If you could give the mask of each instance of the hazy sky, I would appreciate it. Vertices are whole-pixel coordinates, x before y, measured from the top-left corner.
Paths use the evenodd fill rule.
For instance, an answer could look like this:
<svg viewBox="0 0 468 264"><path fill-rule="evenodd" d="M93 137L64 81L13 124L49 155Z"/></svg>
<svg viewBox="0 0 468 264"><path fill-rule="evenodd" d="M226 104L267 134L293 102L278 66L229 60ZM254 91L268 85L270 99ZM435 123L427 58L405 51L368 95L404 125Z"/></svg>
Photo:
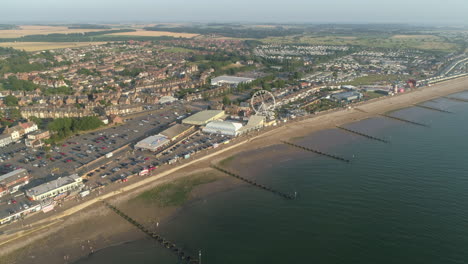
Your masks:
<svg viewBox="0 0 468 264"><path fill-rule="evenodd" d="M0 23L17 22L86 22L90 23L103 22L128 22L139 21L144 22L183 21L206 22L299 22L382 23L407 23L468 25L468 0L301 0L147 0L0 0Z"/></svg>

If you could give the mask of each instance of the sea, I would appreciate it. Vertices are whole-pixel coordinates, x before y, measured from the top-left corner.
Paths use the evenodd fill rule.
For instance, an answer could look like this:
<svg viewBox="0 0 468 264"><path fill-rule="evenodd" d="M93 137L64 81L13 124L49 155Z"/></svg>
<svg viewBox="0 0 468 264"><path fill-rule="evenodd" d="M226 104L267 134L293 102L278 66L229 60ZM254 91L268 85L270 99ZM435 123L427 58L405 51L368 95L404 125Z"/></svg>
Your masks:
<svg viewBox="0 0 468 264"><path fill-rule="evenodd" d="M468 263L468 102L440 98L421 104L427 107L445 110L449 113L415 106L388 113L393 116L422 124L410 123L384 117L376 117L344 125L349 129L388 141L388 143L374 140L339 129L325 130L300 138L292 139L295 143L349 159L348 163L284 145L263 151L275 152L259 160L257 152L249 162L248 153L244 158L248 164L237 172L281 192L298 195L296 199L289 200L247 184L191 202L179 214L159 228L161 234L201 260L203 264L313 263L334 264L343 263L378 264L412 263L437 264ZM170 252L148 238L100 250L91 256L80 260L77 264L118 263L184 263ZM468 91L450 96L468 101Z"/></svg>

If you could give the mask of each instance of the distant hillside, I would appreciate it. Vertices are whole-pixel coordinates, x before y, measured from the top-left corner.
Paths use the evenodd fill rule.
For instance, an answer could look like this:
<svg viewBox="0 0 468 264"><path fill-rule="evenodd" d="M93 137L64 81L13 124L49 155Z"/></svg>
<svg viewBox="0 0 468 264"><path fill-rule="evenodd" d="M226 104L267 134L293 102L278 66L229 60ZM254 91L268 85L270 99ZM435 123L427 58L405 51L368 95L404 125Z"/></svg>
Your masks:
<svg viewBox="0 0 468 264"><path fill-rule="evenodd" d="M111 29L111 27L102 25L86 24L75 24L67 27L70 29Z"/></svg>
<svg viewBox="0 0 468 264"><path fill-rule="evenodd" d="M4 24L0 24L0 30L8 30L17 29L18 27L14 25Z"/></svg>

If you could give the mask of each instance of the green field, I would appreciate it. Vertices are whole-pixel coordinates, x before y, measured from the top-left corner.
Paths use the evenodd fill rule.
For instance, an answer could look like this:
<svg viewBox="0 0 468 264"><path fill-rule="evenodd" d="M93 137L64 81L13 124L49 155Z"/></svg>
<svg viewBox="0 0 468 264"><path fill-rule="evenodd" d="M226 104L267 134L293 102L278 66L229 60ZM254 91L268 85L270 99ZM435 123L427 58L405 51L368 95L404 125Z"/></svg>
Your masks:
<svg viewBox="0 0 468 264"><path fill-rule="evenodd" d="M173 53L188 53L193 52L193 50L184 48L176 47L172 47L170 48L164 49L164 52Z"/></svg>
<svg viewBox="0 0 468 264"><path fill-rule="evenodd" d="M191 191L197 186L205 184L216 181L219 178L213 173L206 172L188 176L177 180L160 185L154 188L139 195L134 199L145 201L143 202L151 203L155 204L161 207L174 206L180 206L189 199Z"/></svg>
<svg viewBox="0 0 468 264"><path fill-rule="evenodd" d="M344 36L325 36L303 35L298 36L272 37L261 40L266 43L289 44L297 43L313 45L349 45L369 47L400 49L418 49L423 50L448 52L456 50L458 45L447 41L440 37L433 35L378 35Z"/></svg>
<svg viewBox="0 0 468 264"><path fill-rule="evenodd" d="M229 163L233 161L236 157L236 155L231 156L224 159L219 162L219 165L224 167L225 166L229 165Z"/></svg>

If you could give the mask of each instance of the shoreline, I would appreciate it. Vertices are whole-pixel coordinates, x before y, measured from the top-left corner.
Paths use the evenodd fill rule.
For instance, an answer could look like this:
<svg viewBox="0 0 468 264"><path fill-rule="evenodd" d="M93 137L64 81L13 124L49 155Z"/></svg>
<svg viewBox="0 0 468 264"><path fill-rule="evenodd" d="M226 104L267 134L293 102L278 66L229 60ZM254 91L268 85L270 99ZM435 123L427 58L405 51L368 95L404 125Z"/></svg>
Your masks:
<svg viewBox="0 0 468 264"><path fill-rule="evenodd" d="M93 205L98 204L101 200L110 199L113 204L162 183L173 181L179 175L188 170L192 172L206 168L213 164L237 154L280 144L282 140L289 140L308 135L317 131L334 128L338 125L354 122L376 116L438 98L451 94L468 90L468 79L466 77L413 91L392 97L385 97L353 105L351 109L336 109L311 116L305 119L292 122L276 127L272 127L248 136L235 139L231 145L224 146L220 149L215 149L207 152L202 156L193 158L185 162L167 167L161 172L156 175L145 178L103 195L92 199L59 213L43 219L35 223L41 229L53 229L52 224L57 223L62 223L77 212L86 211ZM20 244L17 240L25 237L31 240L29 245L41 237L31 238L28 234L40 231L34 229L23 234L15 233L11 235L5 234L0 234L0 248L2 252L0 256L6 255L14 250L21 248L21 244L15 248L14 244ZM112 241L114 246L125 242ZM64 227L57 227L55 233ZM10 250L3 250L9 246Z"/></svg>

